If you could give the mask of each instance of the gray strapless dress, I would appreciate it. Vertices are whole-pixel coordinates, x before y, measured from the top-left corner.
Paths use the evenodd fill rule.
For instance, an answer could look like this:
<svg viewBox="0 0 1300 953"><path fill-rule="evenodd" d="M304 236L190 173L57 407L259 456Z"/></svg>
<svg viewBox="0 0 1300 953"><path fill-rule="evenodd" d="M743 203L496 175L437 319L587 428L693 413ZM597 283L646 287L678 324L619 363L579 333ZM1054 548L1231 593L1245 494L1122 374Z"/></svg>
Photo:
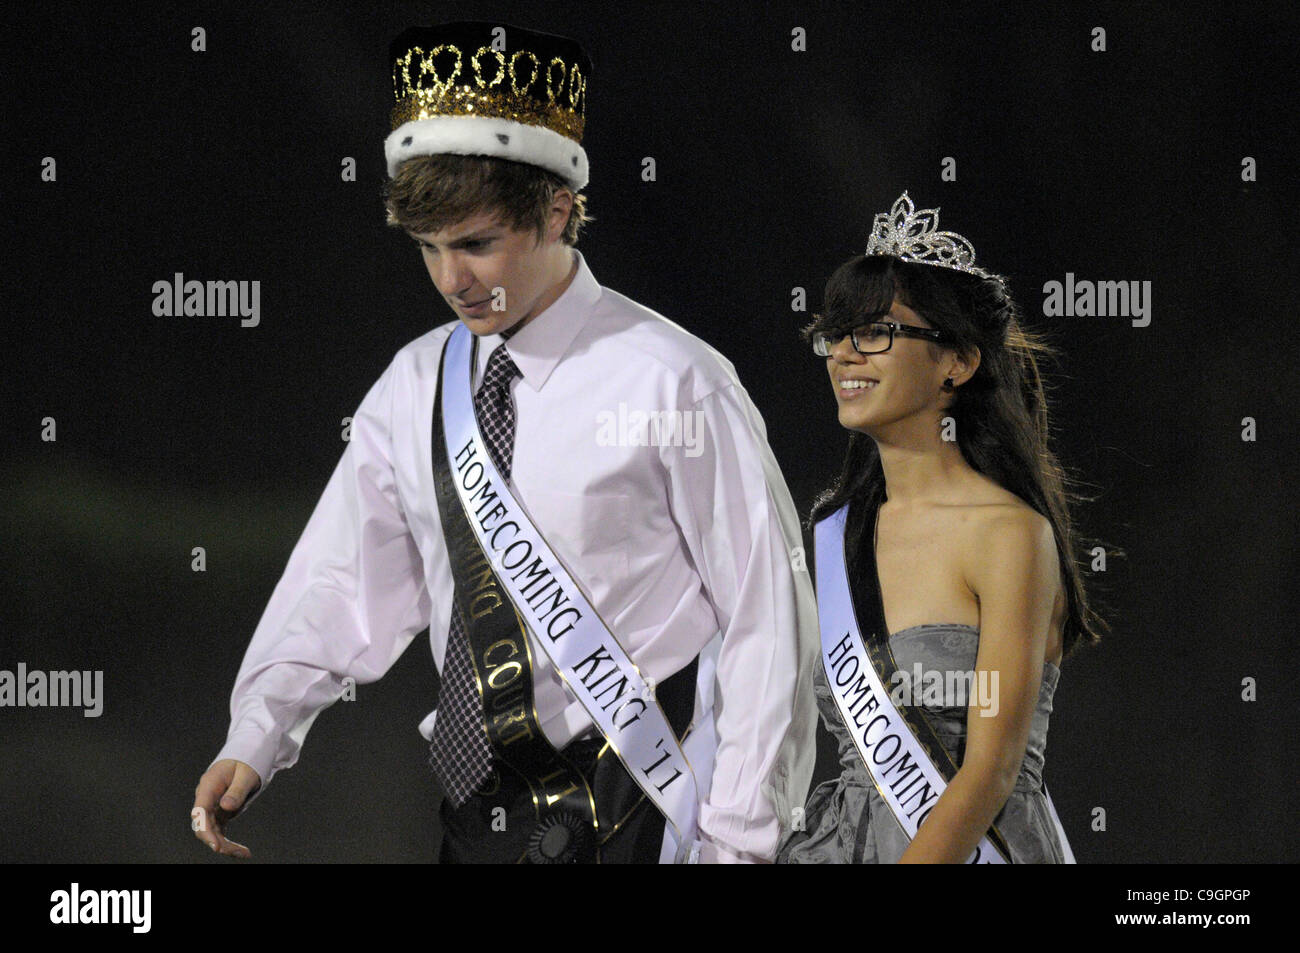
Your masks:
<svg viewBox="0 0 1300 953"><path fill-rule="evenodd" d="M897 863L910 841L875 787L842 720L820 663L815 670L815 694L822 719L837 741L842 772L838 778L817 786L805 807L804 830L791 832L778 847L776 863ZM1030 730L1026 753L1014 790L994 823L1010 847L1014 864L1066 862L1041 785L1049 717L1060 670L1047 661ZM890 644L898 668L911 674L918 662L924 671L971 671L976 665L979 629L961 624L943 623L915 626L892 634ZM955 764L960 765L964 752L966 708L925 708L926 715Z"/></svg>

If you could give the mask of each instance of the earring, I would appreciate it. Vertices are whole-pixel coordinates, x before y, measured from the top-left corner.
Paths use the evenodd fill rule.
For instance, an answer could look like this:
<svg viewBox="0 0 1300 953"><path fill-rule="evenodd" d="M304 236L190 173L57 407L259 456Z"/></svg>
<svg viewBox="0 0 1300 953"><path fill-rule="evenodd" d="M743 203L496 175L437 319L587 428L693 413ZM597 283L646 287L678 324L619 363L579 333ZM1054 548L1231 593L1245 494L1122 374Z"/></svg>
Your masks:
<svg viewBox="0 0 1300 953"><path fill-rule="evenodd" d="M943 383L942 389L950 392L954 390L953 382L952 378L946 378Z"/></svg>

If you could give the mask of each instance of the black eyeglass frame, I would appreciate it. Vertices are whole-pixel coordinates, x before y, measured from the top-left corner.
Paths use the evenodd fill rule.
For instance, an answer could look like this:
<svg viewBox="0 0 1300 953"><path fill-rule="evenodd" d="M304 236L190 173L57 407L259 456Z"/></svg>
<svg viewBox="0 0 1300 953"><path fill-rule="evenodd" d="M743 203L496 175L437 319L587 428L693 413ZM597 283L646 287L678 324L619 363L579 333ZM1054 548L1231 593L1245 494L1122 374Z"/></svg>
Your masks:
<svg viewBox="0 0 1300 953"><path fill-rule="evenodd" d="M851 329L848 333L854 350L860 354L875 354L884 353L892 349L895 335L917 338L947 345L952 343L951 339L941 331L889 321L872 321ZM890 334L889 342L884 349L868 351L862 349L857 342L857 331L873 325L881 325L889 328ZM832 335L828 332L817 332L813 337L814 353L821 357L829 357L834 344L846 336L842 333L832 341ZM819 348L819 344L824 346L825 354Z"/></svg>

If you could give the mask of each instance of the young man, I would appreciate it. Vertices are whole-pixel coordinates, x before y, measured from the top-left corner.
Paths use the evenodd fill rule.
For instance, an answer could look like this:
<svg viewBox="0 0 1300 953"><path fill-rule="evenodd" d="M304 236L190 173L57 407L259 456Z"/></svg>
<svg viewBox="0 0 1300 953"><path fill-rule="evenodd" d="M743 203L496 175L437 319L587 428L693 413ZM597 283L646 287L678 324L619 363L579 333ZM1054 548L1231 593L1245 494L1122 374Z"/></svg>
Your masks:
<svg viewBox="0 0 1300 953"><path fill-rule="evenodd" d="M765 438L764 424L725 358L675 324L599 284L573 245L585 216L586 157L581 146L590 63L573 41L498 24L456 23L407 31L392 44L396 104L387 149L389 222L415 238L434 284L458 317L402 347L355 414L351 439L266 609L236 680L228 741L197 787L195 808L206 813L198 838L230 856L249 856L221 830L280 770L293 764L313 718L344 692L343 678L377 681L425 626L441 676L439 708L420 725L444 791L442 862L762 862L771 860L783 829L798 822L814 761L815 710L809 686L817 654L816 612L794 507Z"/></svg>

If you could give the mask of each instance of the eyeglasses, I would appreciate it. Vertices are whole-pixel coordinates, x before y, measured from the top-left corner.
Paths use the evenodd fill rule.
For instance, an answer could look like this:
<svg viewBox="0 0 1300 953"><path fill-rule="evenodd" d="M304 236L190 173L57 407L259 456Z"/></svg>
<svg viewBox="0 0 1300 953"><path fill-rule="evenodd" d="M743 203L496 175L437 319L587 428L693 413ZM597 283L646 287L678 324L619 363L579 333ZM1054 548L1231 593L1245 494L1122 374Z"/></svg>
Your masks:
<svg viewBox="0 0 1300 953"><path fill-rule="evenodd" d="M949 343L949 338L941 331L902 324L895 322L873 322L852 329L849 334L854 350L862 354L882 353L891 350L895 335L912 337L944 344ZM817 332L813 336L813 347L815 354L821 357L829 357L834 346L844 337L844 333Z"/></svg>

